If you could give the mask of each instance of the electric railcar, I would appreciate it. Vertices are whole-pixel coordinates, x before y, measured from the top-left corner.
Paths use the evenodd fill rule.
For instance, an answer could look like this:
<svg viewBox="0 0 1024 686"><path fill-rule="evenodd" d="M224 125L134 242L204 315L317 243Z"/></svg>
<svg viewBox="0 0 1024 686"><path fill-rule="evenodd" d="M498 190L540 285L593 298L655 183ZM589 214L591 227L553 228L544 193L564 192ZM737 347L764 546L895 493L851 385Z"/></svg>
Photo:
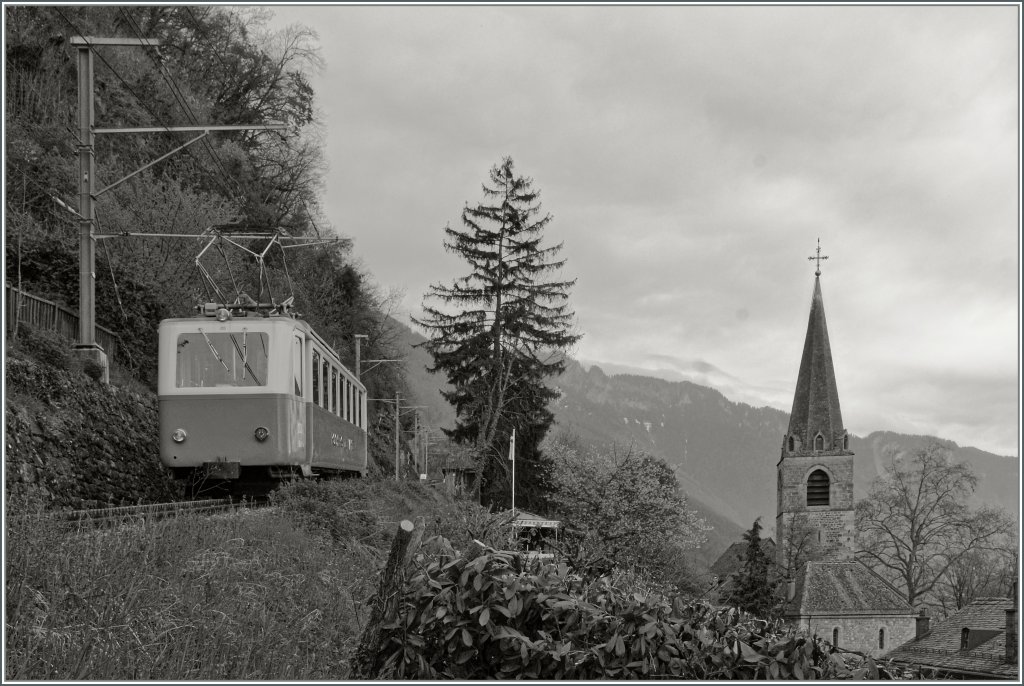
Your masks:
<svg viewBox="0 0 1024 686"><path fill-rule="evenodd" d="M159 329L159 365L158 380L160 459L178 478L189 479L195 494L197 484L239 485L245 483L265 483L302 476L365 476L367 465L367 399L365 386L341 363L336 352L304 321L284 314L270 314L206 305L197 317L162 320Z"/></svg>

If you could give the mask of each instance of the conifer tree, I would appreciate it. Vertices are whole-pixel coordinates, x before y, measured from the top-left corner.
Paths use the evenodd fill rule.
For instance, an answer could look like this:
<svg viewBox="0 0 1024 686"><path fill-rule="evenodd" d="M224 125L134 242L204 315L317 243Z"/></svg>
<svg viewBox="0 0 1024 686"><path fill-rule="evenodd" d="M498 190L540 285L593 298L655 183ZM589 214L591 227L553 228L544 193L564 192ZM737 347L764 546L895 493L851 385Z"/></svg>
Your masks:
<svg viewBox="0 0 1024 686"><path fill-rule="evenodd" d="M771 563L762 546L760 518L757 518L750 529L744 533L743 538L747 545L744 557L744 564L735 581L735 588L730 601L742 609L760 618L767 618L774 612L775 600L769 575Z"/></svg>
<svg viewBox="0 0 1024 686"><path fill-rule="evenodd" d="M537 504L544 487L544 471L537 447L554 419L546 404L557 395L544 382L564 369L564 351L581 337L571 331L573 314L568 307L568 293L575 281L557 278L566 260L557 258L563 244L544 246L544 231L553 217L542 213L538 194L530 178L515 175L513 159L506 157L490 170L490 184L483 184L484 201L462 210L462 230L445 227L445 248L468 262L470 274L456 279L451 286L433 284L425 298L423 320L413 320L425 329L431 339L423 346L434 356L431 372L445 372L453 389L442 393L457 411L456 426L445 431L453 440L474 445L484 480L482 497L484 501L507 505L510 492L509 438L514 427L517 433L517 505Z"/></svg>

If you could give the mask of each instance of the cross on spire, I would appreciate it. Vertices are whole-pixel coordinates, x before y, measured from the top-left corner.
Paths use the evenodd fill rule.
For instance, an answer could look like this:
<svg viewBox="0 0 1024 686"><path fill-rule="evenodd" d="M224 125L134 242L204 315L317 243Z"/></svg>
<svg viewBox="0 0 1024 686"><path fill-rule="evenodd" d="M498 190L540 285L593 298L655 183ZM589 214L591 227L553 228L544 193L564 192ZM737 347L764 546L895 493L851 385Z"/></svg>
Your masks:
<svg viewBox="0 0 1024 686"><path fill-rule="evenodd" d="M829 256L821 256L820 237L817 240L816 256L808 257L808 260L816 260L816 268L815 275L819 277L821 273L820 268L820 264L821 260L827 260Z"/></svg>

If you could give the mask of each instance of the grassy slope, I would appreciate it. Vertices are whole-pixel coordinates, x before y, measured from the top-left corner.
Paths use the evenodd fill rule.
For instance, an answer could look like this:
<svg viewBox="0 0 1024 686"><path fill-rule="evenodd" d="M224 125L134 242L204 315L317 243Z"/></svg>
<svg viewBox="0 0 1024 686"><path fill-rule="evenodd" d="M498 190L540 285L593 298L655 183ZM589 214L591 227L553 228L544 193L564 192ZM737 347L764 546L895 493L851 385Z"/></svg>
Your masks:
<svg viewBox="0 0 1024 686"><path fill-rule="evenodd" d="M129 523L117 529L98 531L36 518L8 518L6 567L7 679L190 680L335 680L345 678L367 613L366 608L398 518L423 516L431 534L448 530L454 537L483 520L478 513L452 503L431 487L390 482L347 482L338 484L309 484L281 495L278 507L210 517L186 516L159 522Z"/></svg>

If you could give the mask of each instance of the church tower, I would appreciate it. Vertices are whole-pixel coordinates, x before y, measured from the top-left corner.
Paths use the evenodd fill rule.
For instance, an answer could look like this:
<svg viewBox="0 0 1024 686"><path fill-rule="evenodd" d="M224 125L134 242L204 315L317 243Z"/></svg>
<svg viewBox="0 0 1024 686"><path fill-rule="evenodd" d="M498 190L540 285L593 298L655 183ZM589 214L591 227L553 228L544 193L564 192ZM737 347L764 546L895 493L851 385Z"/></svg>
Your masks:
<svg viewBox="0 0 1024 686"><path fill-rule="evenodd" d="M780 570L792 572L791 565L812 550L818 560L840 562L852 560L854 552L853 454L849 449L849 437L843 425L827 329L820 282L820 261L828 258L820 255L820 241L816 255L817 266L808 325L788 430L784 438L777 470L777 561Z"/></svg>

